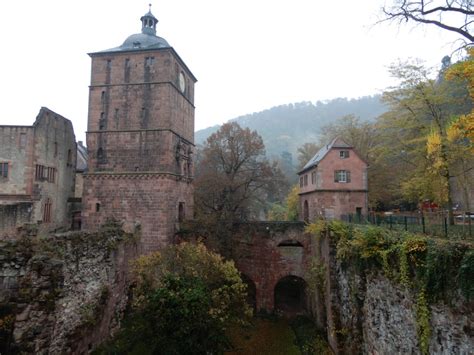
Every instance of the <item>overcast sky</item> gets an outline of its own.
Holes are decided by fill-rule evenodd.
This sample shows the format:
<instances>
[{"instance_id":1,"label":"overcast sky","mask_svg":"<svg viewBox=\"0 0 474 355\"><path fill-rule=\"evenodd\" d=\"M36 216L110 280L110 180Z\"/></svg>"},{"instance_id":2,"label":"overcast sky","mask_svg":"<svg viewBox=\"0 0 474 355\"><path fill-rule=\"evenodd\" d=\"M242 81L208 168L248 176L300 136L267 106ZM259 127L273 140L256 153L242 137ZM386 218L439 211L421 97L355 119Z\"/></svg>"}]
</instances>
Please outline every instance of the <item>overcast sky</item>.
<instances>
[{"instance_id":1,"label":"overcast sky","mask_svg":"<svg viewBox=\"0 0 474 355\"><path fill-rule=\"evenodd\" d=\"M443 56L452 52L456 37L432 27L400 28L394 25L373 25L379 17L383 0L344 0L332 1L310 0L153 0L152 12L159 20L156 34L165 38L178 53L198 79L195 92L196 118L196 130L224 122L238 116L293 102L324 100L339 97L357 97L379 93L393 83L387 71L387 66L401 58L417 57L426 60L429 65L437 66ZM90 59L87 53L119 46L131 34L141 32L140 17L148 11L148 1L126 0L24 0L20 1L2 1L0 5L0 34L2 53L0 57L1 105L0 124L32 125L41 106L45 106L73 121L77 140L84 140L87 120L88 88L90 81Z\"/></svg>"}]
</instances>

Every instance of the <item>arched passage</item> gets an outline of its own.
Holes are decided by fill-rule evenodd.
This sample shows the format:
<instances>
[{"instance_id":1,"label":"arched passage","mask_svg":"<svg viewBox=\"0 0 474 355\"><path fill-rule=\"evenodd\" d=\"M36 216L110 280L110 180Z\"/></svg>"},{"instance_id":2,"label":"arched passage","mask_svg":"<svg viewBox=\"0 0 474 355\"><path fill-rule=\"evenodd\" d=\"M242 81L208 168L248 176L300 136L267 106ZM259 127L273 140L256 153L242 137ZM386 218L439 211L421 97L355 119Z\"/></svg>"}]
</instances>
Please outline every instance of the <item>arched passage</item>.
<instances>
[{"instance_id":1,"label":"arched passage","mask_svg":"<svg viewBox=\"0 0 474 355\"><path fill-rule=\"evenodd\" d=\"M274 289L274 301L275 309L282 312L287 315L294 315L306 313L306 306L307 302L306 295L306 282L302 278L295 276L286 276L279 280Z\"/></svg>"},{"instance_id":2,"label":"arched passage","mask_svg":"<svg viewBox=\"0 0 474 355\"><path fill-rule=\"evenodd\" d=\"M247 302L254 312L256 311L256 286L254 282L246 275L245 274L241 274L241 278L243 282L247 285Z\"/></svg>"}]
</instances>

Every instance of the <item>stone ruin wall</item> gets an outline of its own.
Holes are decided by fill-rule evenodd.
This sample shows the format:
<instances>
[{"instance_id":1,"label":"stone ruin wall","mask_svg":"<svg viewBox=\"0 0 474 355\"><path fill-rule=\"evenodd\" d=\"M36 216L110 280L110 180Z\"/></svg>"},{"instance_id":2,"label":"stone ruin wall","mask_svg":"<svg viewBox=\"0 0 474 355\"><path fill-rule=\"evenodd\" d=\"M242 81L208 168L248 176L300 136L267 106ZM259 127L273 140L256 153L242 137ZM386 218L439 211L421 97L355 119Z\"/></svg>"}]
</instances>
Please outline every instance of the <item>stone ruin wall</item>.
<instances>
[{"instance_id":1,"label":"stone ruin wall","mask_svg":"<svg viewBox=\"0 0 474 355\"><path fill-rule=\"evenodd\" d=\"M115 228L104 229L92 234L78 232L46 236L24 236L20 240L0 242L0 330L0 352L45 354L86 353L106 339L118 328L128 300L129 272L129 262L137 256L136 238Z\"/></svg>"},{"instance_id":2,"label":"stone ruin wall","mask_svg":"<svg viewBox=\"0 0 474 355\"><path fill-rule=\"evenodd\" d=\"M417 307L416 303L417 295L405 287L385 277L382 270L375 270L363 276L354 265L344 266L336 259L335 239L327 235L323 237L329 246L328 265L326 292L326 302L328 325L328 340L335 353L346 354L362 353L367 354L421 354L417 332L417 324L416 317ZM429 340L429 354L471 354L474 347L474 301L467 301L460 295L451 305L440 302L429 304L431 334Z\"/></svg>"}]
</instances>

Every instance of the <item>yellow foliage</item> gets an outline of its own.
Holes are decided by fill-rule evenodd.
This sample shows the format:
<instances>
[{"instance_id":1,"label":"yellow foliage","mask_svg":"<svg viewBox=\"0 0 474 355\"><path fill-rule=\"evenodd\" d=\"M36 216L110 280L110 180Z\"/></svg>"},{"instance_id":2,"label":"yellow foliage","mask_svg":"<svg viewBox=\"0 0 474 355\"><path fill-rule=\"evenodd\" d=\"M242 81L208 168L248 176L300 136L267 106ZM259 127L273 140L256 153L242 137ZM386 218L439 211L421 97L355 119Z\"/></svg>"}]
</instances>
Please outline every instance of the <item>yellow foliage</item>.
<instances>
[{"instance_id":1,"label":"yellow foliage","mask_svg":"<svg viewBox=\"0 0 474 355\"><path fill-rule=\"evenodd\" d=\"M441 137L438 133L438 132L433 131L428 135L427 140L427 151L428 155L433 155L438 153L441 147Z\"/></svg>"},{"instance_id":2,"label":"yellow foliage","mask_svg":"<svg viewBox=\"0 0 474 355\"><path fill-rule=\"evenodd\" d=\"M445 77L449 80L466 80L468 84L468 88L471 99L474 101L474 47L472 47L467 50L468 54L468 58L465 60L455 64L447 72ZM474 110L469 114L461 116L454 125L456 129L462 132L463 136L470 140L471 147L471 151L474 152Z\"/></svg>"}]
</instances>

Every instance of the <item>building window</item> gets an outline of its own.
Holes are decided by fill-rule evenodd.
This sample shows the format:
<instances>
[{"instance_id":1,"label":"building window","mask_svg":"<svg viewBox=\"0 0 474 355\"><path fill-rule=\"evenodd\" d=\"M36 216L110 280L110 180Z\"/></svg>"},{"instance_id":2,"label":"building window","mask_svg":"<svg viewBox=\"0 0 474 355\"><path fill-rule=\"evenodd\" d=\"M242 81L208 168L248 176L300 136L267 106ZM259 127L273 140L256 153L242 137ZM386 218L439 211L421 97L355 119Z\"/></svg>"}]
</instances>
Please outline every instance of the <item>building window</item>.
<instances>
[{"instance_id":1,"label":"building window","mask_svg":"<svg viewBox=\"0 0 474 355\"><path fill-rule=\"evenodd\" d=\"M336 170L334 174L334 181L340 183L348 183L351 181L350 176L350 171L344 170Z\"/></svg>"},{"instance_id":2,"label":"building window","mask_svg":"<svg viewBox=\"0 0 474 355\"><path fill-rule=\"evenodd\" d=\"M125 60L125 68L130 68L130 60L131 59L127 58Z\"/></svg>"},{"instance_id":3,"label":"building window","mask_svg":"<svg viewBox=\"0 0 474 355\"><path fill-rule=\"evenodd\" d=\"M110 70L112 66L112 62L109 58L106 63L106 67L109 71Z\"/></svg>"},{"instance_id":4,"label":"building window","mask_svg":"<svg viewBox=\"0 0 474 355\"><path fill-rule=\"evenodd\" d=\"M185 203L183 202L179 202L178 213L178 222L183 222L185 218Z\"/></svg>"},{"instance_id":5,"label":"building window","mask_svg":"<svg viewBox=\"0 0 474 355\"><path fill-rule=\"evenodd\" d=\"M5 163L0 163L0 177L4 178L8 178L8 175L9 163Z\"/></svg>"},{"instance_id":6,"label":"building window","mask_svg":"<svg viewBox=\"0 0 474 355\"><path fill-rule=\"evenodd\" d=\"M303 219L305 222L309 222L309 207L308 202L309 201L305 200L303 206Z\"/></svg>"},{"instance_id":7,"label":"building window","mask_svg":"<svg viewBox=\"0 0 474 355\"><path fill-rule=\"evenodd\" d=\"M100 147L97 152L97 158L99 163L100 163L104 162L105 158L105 154L103 149L104 148Z\"/></svg>"},{"instance_id":8,"label":"building window","mask_svg":"<svg viewBox=\"0 0 474 355\"><path fill-rule=\"evenodd\" d=\"M145 65L148 66L148 67L153 65L155 61L155 58L153 57L146 57L145 60Z\"/></svg>"},{"instance_id":9,"label":"building window","mask_svg":"<svg viewBox=\"0 0 474 355\"><path fill-rule=\"evenodd\" d=\"M26 146L26 133L21 133L20 136L20 148L25 148Z\"/></svg>"},{"instance_id":10,"label":"building window","mask_svg":"<svg viewBox=\"0 0 474 355\"><path fill-rule=\"evenodd\" d=\"M57 169L48 167L46 170L47 172L46 180L49 182L54 183L55 181L56 170Z\"/></svg>"},{"instance_id":11,"label":"building window","mask_svg":"<svg viewBox=\"0 0 474 355\"><path fill-rule=\"evenodd\" d=\"M303 183L304 181L302 175L300 178L300 187L303 187Z\"/></svg>"},{"instance_id":12,"label":"building window","mask_svg":"<svg viewBox=\"0 0 474 355\"><path fill-rule=\"evenodd\" d=\"M304 176L304 186L307 186L308 184L308 176L306 173Z\"/></svg>"},{"instance_id":13,"label":"building window","mask_svg":"<svg viewBox=\"0 0 474 355\"><path fill-rule=\"evenodd\" d=\"M51 221L52 203L50 198L48 198L45 203L44 205L43 218L43 222L46 223L50 223Z\"/></svg>"},{"instance_id":14,"label":"building window","mask_svg":"<svg viewBox=\"0 0 474 355\"><path fill-rule=\"evenodd\" d=\"M56 174L56 169L51 167L46 167L42 165L36 165L35 174L35 180L37 181L41 181L45 180L49 182L54 183Z\"/></svg>"},{"instance_id":15,"label":"building window","mask_svg":"<svg viewBox=\"0 0 474 355\"><path fill-rule=\"evenodd\" d=\"M54 157L57 157L58 153L58 143L56 142L54 142Z\"/></svg>"},{"instance_id":16,"label":"building window","mask_svg":"<svg viewBox=\"0 0 474 355\"><path fill-rule=\"evenodd\" d=\"M316 183L316 173L314 170L311 174L311 182L314 186Z\"/></svg>"},{"instance_id":17,"label":"building window","mask_svg":"<svg viewBox=\"0 0 474 355\"><path fill-rule=\"evenodd\" d=\"M349 151L347 150L342 150L340 151L339 152L340 158L343 159L349 158Z\"/></svg>"},{"instance_id":18,"label":"building window","mask_svg":"<svg viewBox=\"0 0 474 355\"><path fill-rule=\"evenodd\" d=\"M95 211L98 212L100 211L100 207L101 207L100 203L96 203L95 206Z\"/></svg>"},{"instance_id":19,"label":"building window","mask_svg":"<svg viewBox=\"0 0 474 355\"><path fill-rule=\"evenodd\" d=\"M68 151L67 159L67 163L68 165L72 165L72 152L70 148Z\"/></svg>"}]
</instances>

